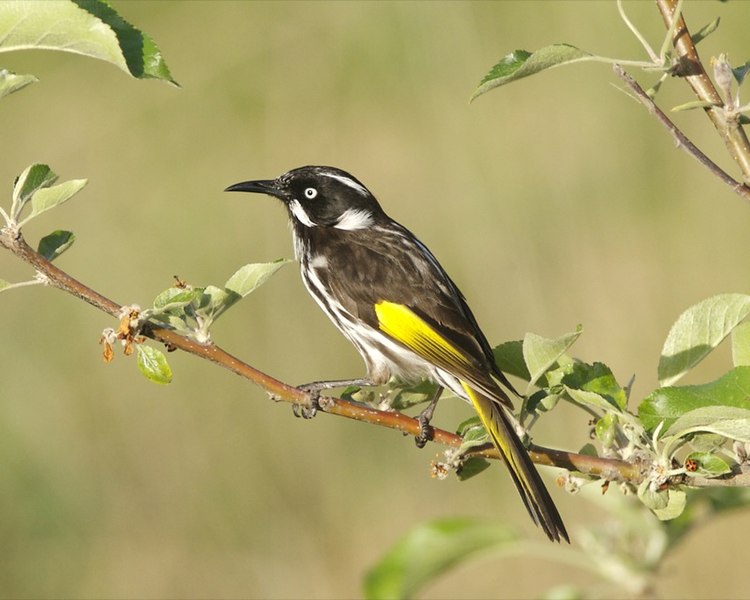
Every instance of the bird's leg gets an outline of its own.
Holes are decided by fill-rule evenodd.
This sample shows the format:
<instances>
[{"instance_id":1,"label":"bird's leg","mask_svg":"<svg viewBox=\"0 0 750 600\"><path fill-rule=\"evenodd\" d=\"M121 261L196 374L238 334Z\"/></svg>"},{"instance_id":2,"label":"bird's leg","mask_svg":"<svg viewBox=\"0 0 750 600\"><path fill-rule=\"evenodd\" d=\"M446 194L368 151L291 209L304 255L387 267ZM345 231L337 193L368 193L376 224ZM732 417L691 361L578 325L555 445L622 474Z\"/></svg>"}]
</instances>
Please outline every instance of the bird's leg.
<instances>
[{"instance_id":1,"label":"bird's leg","mask_svg":"<svg viewBox=\"0 0 750 600\"><path fill-rule=\"evenodd\" d=\"M359 378L361 379L319 381L297 386L297 389L307 392L311 395L311 406L307 407L297 404L293 404L293 412L296 417L301 417L305 419L310 419L314 417L320 407L318 402L322 391L335 388L343 388L351 386L368 386L373 384L369 379Z\"/></svg>"},{"instance_id":2,"label":"bird's leg","mask_svg":"<svg viewBox=\"0 0 750 600\"><path fill-rule=\"evenodd\" d=\"M438 401L443 391L443 387L438 387L426 408L421 411L417 417L420 427L420 433L415 438L415 443L418 448L423 448L432 437L433 433L430 424L432 418Z\"/></svg>"}]
</instances>

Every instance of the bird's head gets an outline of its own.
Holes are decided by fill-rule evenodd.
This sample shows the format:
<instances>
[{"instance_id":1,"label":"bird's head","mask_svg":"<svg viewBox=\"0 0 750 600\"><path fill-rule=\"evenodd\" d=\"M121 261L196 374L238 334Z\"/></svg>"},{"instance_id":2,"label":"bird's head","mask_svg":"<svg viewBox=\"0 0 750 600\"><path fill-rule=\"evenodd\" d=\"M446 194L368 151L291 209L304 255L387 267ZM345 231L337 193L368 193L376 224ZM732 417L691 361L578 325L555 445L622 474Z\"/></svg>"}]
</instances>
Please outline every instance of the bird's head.
<instances>
[{"instance_id":1,"label":"bird's head","mask_svg":"<svg viewBox=\"0 0 750 600\"><path fill-rule=\"evenodd\" d=\"M307 227L331 227L343 230L355 230L369 228L383 215L383 211L375 198L367 188L353 176L340 169L324 166L304 166L290 171L273 180L259 180L242 182L230 186L224 191L236 191L260 193L276 197L284 203L296 225Z\"/></svg>"}]
</instances>

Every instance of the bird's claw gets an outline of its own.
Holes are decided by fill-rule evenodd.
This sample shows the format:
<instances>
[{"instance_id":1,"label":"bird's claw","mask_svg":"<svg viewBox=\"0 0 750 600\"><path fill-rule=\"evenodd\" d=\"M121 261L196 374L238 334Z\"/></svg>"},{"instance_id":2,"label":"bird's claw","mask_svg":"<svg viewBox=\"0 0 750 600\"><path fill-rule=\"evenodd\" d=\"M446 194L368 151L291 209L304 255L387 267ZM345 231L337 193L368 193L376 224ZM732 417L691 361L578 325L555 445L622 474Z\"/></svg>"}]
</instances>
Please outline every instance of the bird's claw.
<instances>
[{"instance_id":1,"label":"bird's claw","mask_svg":"<svg viewBox=\"0 0 750 600\"><path fill-rule=\"evenodd\" d=\"M434 431L430 424L430 420L428 416L422 413L420 413L417 417L420 429L420 433L415 436L415 443L418 448L423 448L427 443L433 439Z\"/></svg>"}]
</instances>

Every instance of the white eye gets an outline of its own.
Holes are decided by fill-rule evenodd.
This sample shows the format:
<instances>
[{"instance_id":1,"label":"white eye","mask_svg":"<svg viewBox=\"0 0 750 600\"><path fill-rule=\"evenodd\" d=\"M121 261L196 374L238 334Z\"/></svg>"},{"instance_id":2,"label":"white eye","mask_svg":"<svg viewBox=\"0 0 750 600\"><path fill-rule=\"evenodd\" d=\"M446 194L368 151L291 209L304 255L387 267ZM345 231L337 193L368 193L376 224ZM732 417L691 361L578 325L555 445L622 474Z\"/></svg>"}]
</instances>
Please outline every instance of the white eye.
<instances>
[{"instance_id":1,"label":"white eye","mask_svg":"<svg viewBox=\"0 0 750 600\"><path fill-rule=\"evenodd\" d=\"M318 192L315 188L309 187L304 190L304 194L307 199L314 199L318 194Z\"/></svg>"}]
</instances>

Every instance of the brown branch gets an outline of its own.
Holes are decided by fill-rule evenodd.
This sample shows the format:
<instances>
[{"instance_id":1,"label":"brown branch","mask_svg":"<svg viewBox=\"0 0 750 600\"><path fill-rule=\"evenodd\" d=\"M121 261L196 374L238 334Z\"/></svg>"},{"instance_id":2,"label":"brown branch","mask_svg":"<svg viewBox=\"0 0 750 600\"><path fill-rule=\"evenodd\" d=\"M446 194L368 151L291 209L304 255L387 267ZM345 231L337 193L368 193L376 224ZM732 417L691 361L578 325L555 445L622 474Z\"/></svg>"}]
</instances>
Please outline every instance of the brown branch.
<instances>
[{"instance_id":1,"label":"brown branch","mask_svg":"<svg viewBox=\"0 0 750 600\"><path fill-rule=\"evenodd\" d=\"M152 323L145 323L140 332L144 336L210 361L260 386L275 399L308 407L312 407L312 398L309 393L284 383L256 369L212 343L204 344ZM560 468L609 481L637 484L645 477L647 465L574 453L532 445L529 452L532 461L538 464ZM115 317L119 317L123 307L100 294L61 270L29 246L19 232L4 228L0 233L0 244L31 265L45 278L47 283L70 294ZM421 432L418 420L396 411L376 409L363 404L343 399L324 396L318 400L322 412L392 429L415 436ZM459 435L437 428L432 428L432 441L450 447L459 448L464 441ZM468 451L466 456L479 456L492 459L500 459L499 452L493 447L487 446ZM700 486L719 485L713 480L700 481L690 480L689 485ZM722 480L725 485L737 485L728 480ZM749 484L743 479L742 485Z\"/></svg>"},{"instance_id":2,"label":"brown branch","mask_svg":"<svg viewBox=\"0 0 750 600\"><path fill-rule=\"evenodd\" d=\"M637 100L641 102L674 137L677 145L697 160L745 200L750 201L750 187L737 181L717 165L700 150L669 118L655 103L641 87L621 66L616 64L613 68L615 72L626 84L634 94Z\"/></svg>"},{"instance_id":3,"label":"brown branch","mask_svg":"<svg viewBox=\"0 0 750 600\"><path fill-rule=\"evenodd\" d=\"M677 62L674 74L685 79L691 87L699 100L707 104L704 109L724 141L732 157L740 167L745 183L750 183L750 142L737 118L727 118L724 102L705 70L682 15L679 14L673 37L673 41ZM667 28L671 27L678 2L677 0L655 0Z\"/></svg>"}]
</instances>

